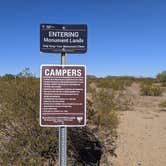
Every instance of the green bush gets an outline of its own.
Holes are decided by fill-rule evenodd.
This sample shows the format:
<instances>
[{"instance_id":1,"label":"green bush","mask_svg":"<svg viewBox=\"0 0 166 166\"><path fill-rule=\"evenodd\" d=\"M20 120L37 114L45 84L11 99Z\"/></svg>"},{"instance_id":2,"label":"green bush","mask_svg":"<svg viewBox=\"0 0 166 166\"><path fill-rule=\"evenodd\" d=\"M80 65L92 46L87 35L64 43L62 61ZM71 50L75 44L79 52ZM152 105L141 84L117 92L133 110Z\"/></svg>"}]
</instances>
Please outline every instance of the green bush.
<instances>
[{"instance_id":1,"label":"green bush","mask_svg":"<svg viewBox=\"0 0 166 166\"><path fill-rule=\"evenodd\" d=\"M163 91L160 87L154 86L150 85L152 86L148 85L144 85L142 86L140 92L141 90L141 95L148 96L161 96L163 92Z\"/></svg>"},{"instance_id":2,"label":"green bush","mask_svg":"<svg viewBox=\"0 0 166 166\"><path fill-rule=\"evenodd\" d=\"M107 88L115 90L123 90L127 87L131 85L135 79L134 77L125 76L123 77L113 77L110 76L102 78L91 77L87 77L87 85L88 91L89 93L91 91L91 87L89 85L93 84L92 83L98 87L99 88L105 88L105 89Z\"/></svg>"},{"instance_id":3,"label":"green bush","mask_svg":"<svg viewBox=\"0 0 166 166\"><path fill-rule=\"evenodd\" d=\"M153 84L154 82L155 84L155 79L153 78L137 78L137 83L138 81L141 85L152 86Z\"/></svg>"},{"instance_id":4,"label":"green bush","mask_svg":"<svg viewBox=\"0 0 166 166\"><path fill-rule=\"evenodd\" d=\"M127 77L119 77L115 78L109 77L105 77L107 78L99 78L97 81L97 87L102 88L109 88L117 91L118 90L124 90L125 88L126 87L131 85L133 81L133 78Z\"/></svg>"},{"instance_id":5,"label":"green bush","mask_svg":"<svg viewBox=\"0 0 166 166\"><path fill-rule=\"evenodd\" d=\"M166 83L166 71L164 71L162 72L157 75L157 79L159 82Z\"/></svg>"},{"instance_id":6,"label":"green bush","mask_svg":"<svg viewBox=\"0 0 166 166\"><path fill-rule=\"evenodd\" d=\"M162 102L158 105L161 107L165 107L166 109L166 101Z\"/></svg>"},{"instance_id":7,"label":"green bush","mask_svg":"<svg viewBox=\"0 0 166 166\"><path fill-rule=\"evenodd\" d=\"M6 75L0 79L0 104L1 102L0 114L0 165L41 165L45 162L53 163L56 159L58 143L57 131L53 128L41 128L39 125L39 79L34 77L27 71L16 76Z\"/></svg>"},{"instance_id":8,"label":"green bush","mask_svg":"<svg viewBox=\"0 0 166 166\"><path fill-rule=\"evenodd\" d=\"M125 81L123 80L117 79L115 79L111 81L111 88L114 90L123 90L125 87Z\"/></svg>"},{"instance_id":9,"label":"green bush","mask_svg":"<svg viewBox=\"0 0 166 166\"><path fill-rule=\"evenodd\" d=\"M93 93L94 89L93 87L92 89L92 85L91 87L92 83L95 83L96 82L96 78L93 78L87 77L87 92L89 93Z\"/></svg>"},{"instance_id":10,"label":"green bush","mask_svg":"<svg viewBox=\"0 0 166 166\"><path fill-rule=\"evenodd\" d=\"M161 85L162 87L166 87L166 82L162 82Z\"/></svg>"},{"instance_id":11,"label":"green bush","mask_svg":"<svg viewBox=\"0 0 166 166\"><path fill-rule=\"evenodd\" d=\"M124 84L124 86L129 87L127 86L131 86L131 85L136 79L134 77L130 76L123 76L119 77L116 79L123 80Z\"/></svg>"},{"instance_id":12,"label":"green bush","mask_svg":"<svg viewBox=\"0 0 166 166\"><path fill-rule=\"evenodd\" d=\"M112 131L117 127L118 123L117 110L115 100L115 94L111 93L110 95L109 92L103 89L102 90L93 94L93 103L95 112L93 120L94 122L99 128L102 127L108 128L111 132Z\"/></svg>"}]
</instances>

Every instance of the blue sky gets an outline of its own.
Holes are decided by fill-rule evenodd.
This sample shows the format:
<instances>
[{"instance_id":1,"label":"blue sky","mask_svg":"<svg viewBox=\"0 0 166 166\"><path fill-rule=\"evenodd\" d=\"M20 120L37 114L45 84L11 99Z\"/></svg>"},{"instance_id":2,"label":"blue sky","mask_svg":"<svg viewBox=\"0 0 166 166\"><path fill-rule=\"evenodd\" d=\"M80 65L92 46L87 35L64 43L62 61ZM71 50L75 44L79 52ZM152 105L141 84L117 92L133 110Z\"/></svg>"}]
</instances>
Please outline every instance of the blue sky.
<instances>
[{"instance_id":1,"label":"blue sky","mask_svg":"<svg viewBox=\"0 0 166 166\"><path fill-rule=\"evenodd\" d=\"M40 53L39 44L40 31L39 27L41 23L56 24L88 24L88 50L86 54L75 55L68 55L68 64L83 64L87 66L87 73L99 76L116 75L150 76L154 76L158 73L166 69L166 0L35 0L0 0L0 76L9 73L16 74L22 71L25 67L29 67L33 74L39 76L40 64L59 64L60 58L60 54L46 54Z\"/></svg>"}]
</instances>

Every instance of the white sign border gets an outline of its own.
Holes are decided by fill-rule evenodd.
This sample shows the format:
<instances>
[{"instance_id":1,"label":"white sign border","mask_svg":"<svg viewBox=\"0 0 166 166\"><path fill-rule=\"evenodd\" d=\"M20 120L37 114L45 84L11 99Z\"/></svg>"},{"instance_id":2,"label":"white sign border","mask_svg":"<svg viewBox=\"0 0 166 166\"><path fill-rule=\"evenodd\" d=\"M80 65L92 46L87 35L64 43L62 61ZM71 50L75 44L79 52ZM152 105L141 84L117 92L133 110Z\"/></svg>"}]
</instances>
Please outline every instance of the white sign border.
<instances>
[{"instance_id":1,"label":"white sign border","mask_svg":"<svg viewBox=\"0 0 166 166\"><path fill-rule=\"evenodd\" d=\"M86 66L84 65L71 65L65 64L67 65L52 64L42 64L40 67L40 107L39 118L39 122L41 127L85 127L86 125L86 121L87 123L86 118L87 118L86 113L87 112L86 109L86 101L87 91L86 87L87 87L86 85L87 81L86 70ZM84 89L85 87L84 103L84 124L82 125L44 125L40 122L42 121L41 118L42 118L41 114L41 110L42 94L42 67L45 66L60 66L64 67L63 66L67 67L68 66L72 67L73 66L84 67L85 73L85 84Z\"/></svg>"}]
</instances>

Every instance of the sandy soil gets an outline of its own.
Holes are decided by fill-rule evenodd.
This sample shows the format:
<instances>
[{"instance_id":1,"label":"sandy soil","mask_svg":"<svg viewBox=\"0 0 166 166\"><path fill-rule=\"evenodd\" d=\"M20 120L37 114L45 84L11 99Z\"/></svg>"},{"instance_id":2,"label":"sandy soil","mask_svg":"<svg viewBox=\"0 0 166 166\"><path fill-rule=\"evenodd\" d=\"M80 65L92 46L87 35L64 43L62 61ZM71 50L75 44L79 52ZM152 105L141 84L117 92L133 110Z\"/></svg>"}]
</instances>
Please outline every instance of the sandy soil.
<instances>
[{"instance_id":1,"label":"sandy soil","mask_svg":"<svg viewBox=\"0 0 166 166\"><path fill-rule=\"evenodd\" d=\"M161 110L158 106L159 102L166 100L166 94L161 97L156 97L140 96L139 91L139 84L134 83L128 90L133 97L133 106L132 110L128 111L121 112L119 116L120 116L120 123L118 129L118 136L116 153L118 156L112 159L111 160L113 166L166 166L166 110Z\"/></svg>"}]
</instances>

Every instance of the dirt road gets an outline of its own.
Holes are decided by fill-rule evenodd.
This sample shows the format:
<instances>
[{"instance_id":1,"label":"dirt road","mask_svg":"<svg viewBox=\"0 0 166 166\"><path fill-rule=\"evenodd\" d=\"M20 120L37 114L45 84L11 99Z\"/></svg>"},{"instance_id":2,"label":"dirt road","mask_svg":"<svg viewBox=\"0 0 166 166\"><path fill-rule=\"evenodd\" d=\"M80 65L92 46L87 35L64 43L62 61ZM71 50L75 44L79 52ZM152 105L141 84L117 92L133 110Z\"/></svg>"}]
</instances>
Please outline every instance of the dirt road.
<instances>
[{"instance_id":1,"label":"dirt road","mask_svg":"<svg viewBox=\"0 0 166 166\"><path fill-rule=\"evenodd\" d=\"M117 157L110 160L113 162L113 166L166 166L166 110L162 110L158 105L160 102L166 100L166 96L158 97L140 96L139 91L139 84L134 84L128 89L133 98L133 108L129 111L125 111L120 113L120 123L118 129L118 134L117 147L116 151Z\"/></svg>"}]
</instances>

